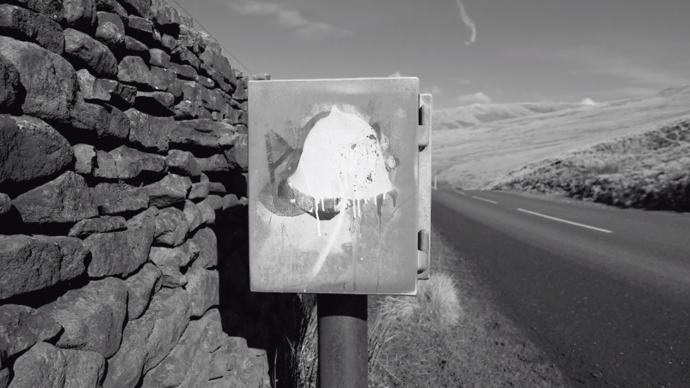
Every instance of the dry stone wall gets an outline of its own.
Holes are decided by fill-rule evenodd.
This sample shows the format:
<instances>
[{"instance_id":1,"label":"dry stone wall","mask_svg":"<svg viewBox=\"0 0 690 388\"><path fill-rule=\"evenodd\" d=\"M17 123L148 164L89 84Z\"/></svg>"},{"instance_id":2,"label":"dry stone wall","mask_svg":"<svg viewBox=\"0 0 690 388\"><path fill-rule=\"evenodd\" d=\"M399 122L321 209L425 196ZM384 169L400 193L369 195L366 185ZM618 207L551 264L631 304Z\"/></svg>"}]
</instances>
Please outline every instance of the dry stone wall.
<instances>
[{"instance_id":1,"label":"dry stone wall","mask_svg":"<svg viewBox=\"0 0 690 388\"><path fill-rule=\"evenodd\" d=\"M247 162L247 79L222 56L220 47L210 36L194 29L193 24L162 0L13 0L0 4L0 387L269 387L267 350L272 355L279 338L285 337L284 316L294 303L294 297L252 294L247 287L246 174Z\"/></svg>"}]
</instances>

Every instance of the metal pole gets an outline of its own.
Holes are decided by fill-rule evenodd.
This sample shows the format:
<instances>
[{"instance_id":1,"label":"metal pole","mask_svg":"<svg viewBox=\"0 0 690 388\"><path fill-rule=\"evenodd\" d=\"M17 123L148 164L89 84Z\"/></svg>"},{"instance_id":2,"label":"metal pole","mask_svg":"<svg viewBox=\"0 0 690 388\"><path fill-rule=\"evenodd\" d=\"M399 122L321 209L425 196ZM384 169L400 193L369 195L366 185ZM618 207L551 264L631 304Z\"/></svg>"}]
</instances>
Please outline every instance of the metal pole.
<instances>
[{"instance_id":1,"label":"metal pole","mask_svg":"<svg viewBox=\"0 0 690 388\"><path fill-rule=\"evenodd\" d=\"M368 384L368 360L367 303L367 295L321 294L317 296L319 360L319 382L321 388L366 388Z\"/></svg>"}]
</instances>

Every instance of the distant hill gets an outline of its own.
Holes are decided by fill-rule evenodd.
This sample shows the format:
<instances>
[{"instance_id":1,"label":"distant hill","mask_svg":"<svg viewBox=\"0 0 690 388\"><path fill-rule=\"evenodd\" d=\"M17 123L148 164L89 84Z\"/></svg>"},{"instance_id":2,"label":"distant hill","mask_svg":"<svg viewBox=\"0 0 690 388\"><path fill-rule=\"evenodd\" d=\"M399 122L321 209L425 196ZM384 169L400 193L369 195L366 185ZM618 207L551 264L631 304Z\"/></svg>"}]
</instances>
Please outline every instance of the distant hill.
<instances>
[{"instance_id":1,"label":"distant hill","mask_svg":"<svg viewBox=\"0 0 690 388\"><path fill-rule=\"evenodd\" d=\"M471 188L484 188L491 182L530 163L547 159L567 152L590 147L613 138L632 135L656 129L674 120L690 118L690 85L664 90L649 96L592 105L574 104L487 104L434 111L433 116L434 123L433 142L433 169L439 180L454 187Z\"/></svg>"},{"instance_id":2,"label":"distant hill","mask_svg":"<svg viewBox=\"0 0 690 388\"><path fill-rule=\"evenodd\" d=\"M573 109L587 107L587 105L570 103L513 103L509 104L476 104L435 111L433 124L435 130L466 128L481 124L502 120L560 111L566 109Z\"/></svg>"}]
</instances>

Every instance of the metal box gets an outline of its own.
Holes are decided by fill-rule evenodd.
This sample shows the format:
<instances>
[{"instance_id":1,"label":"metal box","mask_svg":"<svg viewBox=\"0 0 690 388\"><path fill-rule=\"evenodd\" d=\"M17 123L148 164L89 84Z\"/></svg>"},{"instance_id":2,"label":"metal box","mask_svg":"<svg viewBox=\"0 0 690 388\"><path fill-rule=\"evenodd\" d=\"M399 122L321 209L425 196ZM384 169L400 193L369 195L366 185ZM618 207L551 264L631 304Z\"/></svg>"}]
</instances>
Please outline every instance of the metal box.
<instances>
[{"instance_id":1,"label":"metal box","mask_svg":"<svg viewBox=\"0 0 690 388\"><path fill-rule=\"evenodd\" d=\"M250 250L250 287L252 291L273 292L367 294L415 294L418 274L418 224L425 221L418 219L419 114L420 110L418 78L375 78L371 79L261 81L249 81L249 170L248 179Z\"/></svg>"}]
</instances>

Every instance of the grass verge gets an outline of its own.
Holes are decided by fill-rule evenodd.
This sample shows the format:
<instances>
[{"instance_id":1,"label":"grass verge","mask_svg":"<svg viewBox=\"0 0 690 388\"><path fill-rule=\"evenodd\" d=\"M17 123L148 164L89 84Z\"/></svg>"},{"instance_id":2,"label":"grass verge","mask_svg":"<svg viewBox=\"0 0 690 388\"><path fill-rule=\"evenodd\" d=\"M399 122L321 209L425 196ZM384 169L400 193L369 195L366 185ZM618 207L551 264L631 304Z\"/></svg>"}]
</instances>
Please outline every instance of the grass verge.
<instances>
[{"instance_id":1,"label":"grass verge","mask_svg":"<svg viewBox=\"0 0 690 388\"><path fill-rule=\"evenodd\" d=\"M543 353L530 342L511 322L492 307L486 289L474 279L470 266L463 257L451 250L445 236L432 231L432 278L428 281L420 282L418 296L369 296L369 387L565 387L562 375L553 364L544 359ZM315 295L302 295L304 316L302 334L299 341L290 346L291 379L276 382L276 387L318 387L318 363L317 322Z\"/></svg>"}]
</instances>

